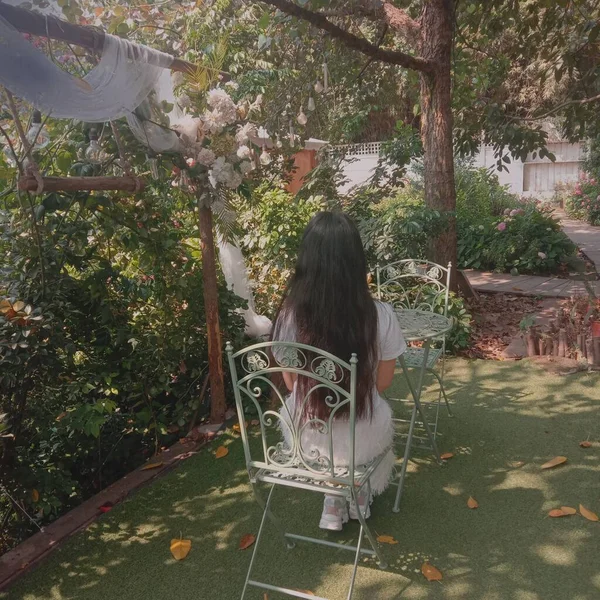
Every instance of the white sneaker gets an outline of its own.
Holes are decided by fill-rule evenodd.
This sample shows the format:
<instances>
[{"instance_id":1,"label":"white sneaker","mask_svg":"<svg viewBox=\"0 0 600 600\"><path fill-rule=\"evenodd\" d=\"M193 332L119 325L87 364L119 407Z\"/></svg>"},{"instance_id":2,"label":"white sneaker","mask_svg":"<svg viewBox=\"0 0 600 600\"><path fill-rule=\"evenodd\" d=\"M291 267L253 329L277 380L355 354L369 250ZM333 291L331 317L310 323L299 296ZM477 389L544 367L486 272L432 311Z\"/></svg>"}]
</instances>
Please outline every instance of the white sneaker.
<instances>
[{"instance_id":1,"label":"white sneaker","mask_svg":"<svg viewBox=\"0 0 600 600\"><path fill-rule=\"evenodd\" d=\"M325 496L323 510L320 521L319 526L322 529L336 531L341 531L343 523L348 522L348 512L345 498L330 496Z\"/></svg>"},{"instance_id":2,"label":"white sneaker","mask_svg":"<svg viewBox=\"0 0 600 600\"><path fill-rule=\"evenodd\" d=\"M358 504L363 515L364 515L365 520L371 516L370 507L370 499L367 493L362 493L358 495ZM358 513L356 505L354 501L352 500L349 507L349 517L354 520L358 520Z\"/></svg>"}]
</instances>

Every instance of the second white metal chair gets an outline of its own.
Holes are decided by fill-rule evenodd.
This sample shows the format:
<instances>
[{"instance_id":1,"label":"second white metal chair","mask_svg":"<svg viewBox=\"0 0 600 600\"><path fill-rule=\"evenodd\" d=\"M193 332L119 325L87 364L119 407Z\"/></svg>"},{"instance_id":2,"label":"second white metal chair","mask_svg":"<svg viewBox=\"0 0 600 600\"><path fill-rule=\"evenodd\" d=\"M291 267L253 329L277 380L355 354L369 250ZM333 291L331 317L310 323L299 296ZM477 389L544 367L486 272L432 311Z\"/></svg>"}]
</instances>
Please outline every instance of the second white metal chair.
<instances>
[{"instance_id":1,"label":"second white metal chair","mask_svg":"<svg viewBox=\"0 0 600 600\"><path fill-rule=\"evenodd\" d=\"M451 263L446 267L426 260L404 259L376 268L377 286L377 295L380 300L390 303L395 308L429 311L448 316L451 270ZM435 417L435 421L432 425L434 436L437 436L440 406L443 397L449 416L453 416L444 386L446 335L438 340L439 347L430 349L427 356L426 371L435 377L439 385L439 391ZM409 346L404 356L405 365L409 368L422 368L425 355L423 349L419 347ZM441 361L441 373L437 372L436 367Z\"/></svg>"}]
</instances>

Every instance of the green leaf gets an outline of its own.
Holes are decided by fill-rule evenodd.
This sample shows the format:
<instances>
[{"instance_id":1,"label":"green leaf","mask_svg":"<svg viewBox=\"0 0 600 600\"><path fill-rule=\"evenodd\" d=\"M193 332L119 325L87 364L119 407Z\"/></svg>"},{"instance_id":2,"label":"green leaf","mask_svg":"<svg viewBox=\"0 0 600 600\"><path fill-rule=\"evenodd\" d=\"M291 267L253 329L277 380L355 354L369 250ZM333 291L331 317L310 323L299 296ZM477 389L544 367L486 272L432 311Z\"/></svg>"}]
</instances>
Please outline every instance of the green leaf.
<instances>
[{"instance_id":1,"label":"green leaf","mask_svg":"<svg viewBox=\"0 0 600 600\"><path fill-rule=\"evenodd\" d=\"M259 29L263 29L263 30L267 28L270 22L270 13L267 11L265 11L260 18L257 24Z\"/></svg>"}]
</instances>

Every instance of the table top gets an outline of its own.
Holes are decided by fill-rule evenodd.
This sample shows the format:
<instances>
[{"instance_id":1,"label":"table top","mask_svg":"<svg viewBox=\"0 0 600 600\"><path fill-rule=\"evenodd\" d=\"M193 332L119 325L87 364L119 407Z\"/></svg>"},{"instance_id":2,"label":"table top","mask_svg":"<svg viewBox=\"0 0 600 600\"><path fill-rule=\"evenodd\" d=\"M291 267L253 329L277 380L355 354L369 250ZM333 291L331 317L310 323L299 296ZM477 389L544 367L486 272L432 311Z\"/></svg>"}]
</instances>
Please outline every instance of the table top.
<instances>
[{"instance_id":1,"label":"table top","mask_svg":"<svg viewBox=\"0 0 600 600\"><path fill-rule=\"evenodd\" d=\"M428 311L420 310L398 308L394 310L405 339L408 341L416 341L429 339L439 337L451 330L453 326L452 320L448 317Z\"/></svg>"}]
</instances>

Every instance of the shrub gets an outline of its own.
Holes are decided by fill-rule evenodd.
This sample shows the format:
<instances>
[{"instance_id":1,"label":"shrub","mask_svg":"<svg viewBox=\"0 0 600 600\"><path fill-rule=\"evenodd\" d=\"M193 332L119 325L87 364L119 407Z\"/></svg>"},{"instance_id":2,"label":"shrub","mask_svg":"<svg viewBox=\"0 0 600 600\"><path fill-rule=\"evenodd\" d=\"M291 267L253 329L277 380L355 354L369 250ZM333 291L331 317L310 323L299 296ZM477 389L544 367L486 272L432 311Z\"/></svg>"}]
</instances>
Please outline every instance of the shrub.
<instances>
[{"instance_id":1,"label":"shrub","mask_svg":"<svg viewBox=\"0 0 600 600\"><path fill-rule=\"evenodd\" d=\"M240 204L240 225L245 234L240 240L241 247L247 259L247 265L254 287L256 307L258 313L273 317L279 305L280 300L295 263L303 232L310 219L318 212L325 209L325 204L321 196L304 198L293 196L280 188L265 184L254 190L251 201Z\"/></svg>"},{"instance_id":2,"label":"shrub","mask_svg":"<svg viewBox=\"0 0 600 600\"><path fill-rule=\"evenodd\" d=\"M552 209L534 201L522 203L521 208L509 210L501 217L488 217L478 222L458 220L458 253L459 267L517 273L540 273L553 272L571 256L575 254L576 248L560 228L559 222L552 217Z\"/></svg>"},{"instance_id":3,"label":"shrub","mask_svg":"<svg viewBox=\"0 0 600 600\"><path fill-rule=\"evenodd\" d=\"M577 183L569 186L565 186L559 190L564 202L565 212L573 218L585 221L593 225L600 225L600 181L586 173L582 173Z\"/></svg>"},{"instance_id":4,"label":"shrub","mask_svg":"<svg viewBox=\"0 0 600 600\"><path fill-rule=\"evenodd\" d=\"M186 434L191 421L208 408L200 404L199 392L208 366L200 246L195 229L195 217L183 197L166 182L147 187L142 201L83 195L47 195L37 200L33 211L25 210L11 198L0 229L0 415L0 478L11 494L44 524L133 469L162 447ZM222 331L229 340L242 339L244 322L236 310L242 302L221 283L219 300ZM30 524L17 511L8 523L10 539L17 541L32 530ZM9 515L4 499L0 497L0 513Z\"/></svg>"},{"instance_id":5,"label":"shrub","mask_svg":"<svg viewBox=\"0 0 600 600\"><path fill-rule=\"evenodd\" d=\"M491 216L500 216L507 208L512 209L518 207L519 198L508 191L507 186L500 185L496 174L485 168L473 168L471 162L459 162L455 169L457 201L457 219L464 221L479 221Z\"/></svg>"}]
</instances>

